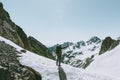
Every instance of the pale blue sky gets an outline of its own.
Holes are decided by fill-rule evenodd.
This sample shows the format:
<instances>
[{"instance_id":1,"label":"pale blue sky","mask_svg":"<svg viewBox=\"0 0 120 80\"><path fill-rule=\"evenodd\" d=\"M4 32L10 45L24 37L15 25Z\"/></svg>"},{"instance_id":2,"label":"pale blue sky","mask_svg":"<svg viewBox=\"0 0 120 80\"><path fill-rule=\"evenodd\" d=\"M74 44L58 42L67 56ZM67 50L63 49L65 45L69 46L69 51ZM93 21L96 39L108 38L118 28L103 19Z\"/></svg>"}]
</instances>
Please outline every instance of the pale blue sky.
<instances>
[{"instance_id":1,"label":"pale blue sky","mask_svg":"<svg viewBox=\"0 0 120 80\"><path fill-rule=\"evenodd\" d=\"M74 42L82 40L86 40L93 36L97 36L103 38L107 36L110 36L114 38L120 36L120 0L0 0L4 4L4 8L8 11L10 15L12 20L18 25L21 26L26 33L33 36L46 45L53 45L57 43L61 43L67 41L72 41Z\"/></svg>"}]
</instances>

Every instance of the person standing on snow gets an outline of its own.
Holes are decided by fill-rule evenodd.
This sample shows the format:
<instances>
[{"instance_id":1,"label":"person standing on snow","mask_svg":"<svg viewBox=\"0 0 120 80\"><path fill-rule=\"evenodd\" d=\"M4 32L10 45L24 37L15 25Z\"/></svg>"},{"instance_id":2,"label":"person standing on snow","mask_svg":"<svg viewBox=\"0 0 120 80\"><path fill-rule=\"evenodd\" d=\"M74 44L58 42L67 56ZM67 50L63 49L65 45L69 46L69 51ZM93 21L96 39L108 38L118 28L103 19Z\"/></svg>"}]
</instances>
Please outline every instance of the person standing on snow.
<instances>
[{"instance_id":1,"label":"person standing on snow","mask_svg":"<svg viewBox=\"0 0 120 80\"><path fill-rule=\"evenodd\" d=\"M62 66L60 65L61 63L62 49L68 48L67 47L69 46L61 47L61 45L57 44L56 49L57 58L56 63L57 66Z\"/></svg>"}]
</instances>

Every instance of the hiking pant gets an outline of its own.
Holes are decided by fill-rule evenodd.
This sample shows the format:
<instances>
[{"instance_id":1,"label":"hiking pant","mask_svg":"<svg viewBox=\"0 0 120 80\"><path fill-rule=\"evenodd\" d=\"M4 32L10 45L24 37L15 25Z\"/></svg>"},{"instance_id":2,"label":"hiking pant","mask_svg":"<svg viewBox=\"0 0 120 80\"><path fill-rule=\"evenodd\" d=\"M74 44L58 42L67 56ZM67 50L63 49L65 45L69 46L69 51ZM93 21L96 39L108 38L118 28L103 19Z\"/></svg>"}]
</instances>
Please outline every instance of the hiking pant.
<instances>
[{"instance_id":1,"label":"hiking pant","mask_svg":"<svg viewBox=\"0 0 120 80\"><path fill-rule=\"evenodd\" d=\"M57 65L59 65L60 67L61 61L61 56L57 56L56 66Z\"/></svg>"}]
</instances>

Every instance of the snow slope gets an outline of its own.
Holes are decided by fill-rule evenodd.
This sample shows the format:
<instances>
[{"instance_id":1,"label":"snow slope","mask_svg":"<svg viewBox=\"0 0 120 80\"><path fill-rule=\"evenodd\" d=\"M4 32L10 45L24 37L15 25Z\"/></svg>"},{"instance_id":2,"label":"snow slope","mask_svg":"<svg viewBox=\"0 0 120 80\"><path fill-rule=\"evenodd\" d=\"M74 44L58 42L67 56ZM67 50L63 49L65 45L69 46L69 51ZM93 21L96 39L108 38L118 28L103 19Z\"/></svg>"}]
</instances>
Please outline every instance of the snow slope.
<instances>
[{"instance_id":1,"label":"snow slope","mask_svg":"<svg viewBox=\"0 0 120 80\"><path fill-rule=\"evenodd\" d=\"M29 66L33 68L42 74L43 80L59 80L59 78L58 67L54 64L56 64L55 61L42 57L30 52L29 52L22 54L22 56L21 60L20 60L22 64ZM103 75L102 75L91 73L86 72L83 70L78 69L64 64L62 64L62 69L63 67L65 74L66 72L67 78L67 80L117 80L117 79Z\"/></svg>"},{"instance_id":2,"label":"snow slope","mask_svg":"<svg viewBox=\"0 0 120 80\"><path fill-rule=\"evenodd\" d=\"M19 58L20 62L24 65L31 67L37 71L42 75L42 80L59 80L59 75L58 71L59 69L55 64L56 62L52 60L46 58L38 55L28 51L25 53L20 54L21 56L21 58ZM119 80L119 79L111 77L109 75L107 76L103 74L98 74L91 72L86 71L81 69L76 68L63 64L62 63L62 68L66 74L67 78L67 80ZM0 36L0 40L3 41L4 41L9 44L13 46L19 51L22 49L23 48L21 48L10 41L1 37Z\"/></svg>"},{"instance_id":3,"label":"snow slope","mask_svg":"<svg viewBox=\"0 0 120 80\"><path fill-rule=\"evenodd\" d=\"M120 80L120 61L119 63L120 59L120 43L117 47L110 51L108 51L100 56L96 57L95 59L87 69L88 71L93 72L93 71L97 73L103 74L115 77L118 77L119 79Z\"/></svg>"}]
</instances>

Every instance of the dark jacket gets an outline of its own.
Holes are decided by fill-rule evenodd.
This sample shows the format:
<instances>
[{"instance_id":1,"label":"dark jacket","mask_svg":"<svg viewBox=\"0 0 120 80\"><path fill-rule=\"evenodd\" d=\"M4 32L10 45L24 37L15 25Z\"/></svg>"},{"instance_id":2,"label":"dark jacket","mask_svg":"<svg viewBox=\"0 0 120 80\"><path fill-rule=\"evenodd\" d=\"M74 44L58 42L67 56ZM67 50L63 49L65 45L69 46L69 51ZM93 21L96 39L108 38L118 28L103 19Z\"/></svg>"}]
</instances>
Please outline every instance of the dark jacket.
<instances>
[{"instance_id":1,"label":"dark jacket","mask_svg":"<svg viewBox=\"0 0 120 80\"><path fill-rule=\"evenodd\" d=\"M69 46L61 47L61 45L58 45L56 48L56 54L59 56L61 56L62 52L62 49L64 49L68 47Z\"/></svg>"},{"instance_id":2,"label":"dark jacket","mask_svg":"<svg viewBox=\"0 0 120 80\"><path fill-rule=\"evenodd\" d=\"M56 53L59 57L60 55L61 57L62 51L61 45L60 45L56 47Z\"/></svg>"}]
</instances>

